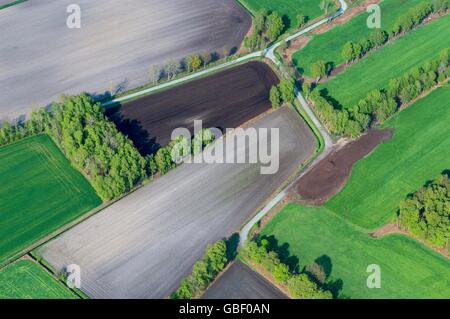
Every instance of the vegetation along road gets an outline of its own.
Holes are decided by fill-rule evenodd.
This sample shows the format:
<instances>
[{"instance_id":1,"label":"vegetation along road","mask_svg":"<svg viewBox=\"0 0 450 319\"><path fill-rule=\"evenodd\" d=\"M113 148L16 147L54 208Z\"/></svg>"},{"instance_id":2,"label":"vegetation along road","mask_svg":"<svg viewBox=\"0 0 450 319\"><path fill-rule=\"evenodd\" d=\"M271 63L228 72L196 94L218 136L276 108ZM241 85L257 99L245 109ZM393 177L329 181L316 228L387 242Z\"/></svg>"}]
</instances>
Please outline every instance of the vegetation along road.
<instances>
[{"instance_id":1,"label":"vegetation along road","mask_svg":"<svg viewBox=\"0 0 450 319\"><path fill-rule=\"evenodd\" d=\"M56 100L61 93L76 94L85 91L95 95L103 95L109 92L113 94L148 83L151 78L150 70L153 65L163 69L170 64L176 66L178 61L193 53L212 53L223 56L226 47L230 52L239 47L251 24L250 15L234 0L211 1L207 0L173 0L169 1L151 0L142 0L130 1L124 6L122 0L99 0L95 1L81 0L76 2L81 8L81 28L69 29L66 24L68 5L75 3L70 0L52 0L48 1L28 1L2 10L0 22L0 47L1 57L0 88L0 121L6 118L12 120L29 114L33 105L44 106Z\"/></svg>"}]
</instances>

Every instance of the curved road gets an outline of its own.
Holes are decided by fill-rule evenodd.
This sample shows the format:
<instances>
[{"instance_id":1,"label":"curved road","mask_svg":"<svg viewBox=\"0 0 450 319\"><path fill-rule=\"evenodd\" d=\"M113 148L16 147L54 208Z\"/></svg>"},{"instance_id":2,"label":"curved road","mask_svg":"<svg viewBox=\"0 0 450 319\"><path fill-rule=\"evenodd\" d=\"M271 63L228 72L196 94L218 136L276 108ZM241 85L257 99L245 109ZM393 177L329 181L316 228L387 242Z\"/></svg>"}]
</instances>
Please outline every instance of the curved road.
<instances>
[{"instance_id":1,"label":"curved road","mask_svg":"<svg viewBox=\"0 0 450 319\"><path fill-rule=\"evenodd\" d=\"M307 33L324 24L329 22L347 11L348 6L345 0L339 0L341 7L333 16L325 18L272 45L272 46L264 50L255 52L226 63L186 76L170 82L159 85L131 94L110 101L103 104L105 106L135 98L194 79L229 67L236 64L260 57L264 57L270 60L279 68L283 65L276 57L275 50L284 43L291 41ZM307 114L319 131L324 140L324 150L310 165L307 169L302 172L297 178L279 193L254 216L242 229L240 235L241 240L240 242L241 246L244 245L248 237L249 232L254 225L262 218L274 207L286 197L291 189L299 179L323 158L329 154L333 146L333 142L327 131L318 119L299 90L296 90L296 96Z\"/></svg>"},{"instance_id":2,"label":"curved road","mask_svg":"<svg viewBox=\"0 0 450 319\"><path fill-rule=\"evenodd\" d=\"M311 163L309 167L302 172L299 176L268 203L243 227L240 233L240 245L242 246L246 243L250 231L256 223L260 220L272 209L288 195L291 189L304 174L305 174L332 151L333 144L332 140L327 131L317 118L300 91L296 89L296 95L303 108L320 132L324 140L324 151ZM274 51L284 42L290 41L332 20L346 12L348 5L344 0L339 0L341 7L333 16L324 19L298 32L275 44L269 48L264 52L264 56L272 61L276 66L281 67L281 62L277 60Z\"/></svg>"}]
</instances>

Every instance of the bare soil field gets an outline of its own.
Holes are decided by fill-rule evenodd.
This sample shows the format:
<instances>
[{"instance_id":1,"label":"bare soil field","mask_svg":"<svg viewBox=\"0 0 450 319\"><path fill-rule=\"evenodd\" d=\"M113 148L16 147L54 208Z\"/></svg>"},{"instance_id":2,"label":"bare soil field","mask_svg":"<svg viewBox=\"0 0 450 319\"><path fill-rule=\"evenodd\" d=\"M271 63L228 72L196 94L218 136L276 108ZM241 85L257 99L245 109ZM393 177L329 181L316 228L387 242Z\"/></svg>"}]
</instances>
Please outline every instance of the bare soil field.
<instances>
[{"instance_id":1,"label":"bare soil field","mask_svg":"<svg viewBox=\"0 0 450 319\"><path fill-rule=\"evenodd\" d=\"M292 109L282 108L268 114L251 125L256 128L279 128L280 140L280 166L277 174L271 175L260 175L260 163L234 164L184 164L164 176L141 188L63 234L40 249L40 254L58 270L73 262L82 268L82 290L93 298L165 298L177 288L182 278L189 274L194 263L203 255L207 245L235 233L280 186L287 178L297 171L300 165L314 153L315 139L306 123ZM234 151L248 153L249 143ZM221 140L215 141L224 145L227 141ZM234 138L232 133L225 138Z\"/></svg>"},{"instance_id":2,"label":"bare soil field","mask_svg":"<svg viewBox=\"0 0 450 319\"><path fill-rule=\"evenodd\" d=\"M130 137L143 155L152 153L160 146L164 146L170 142L172 131L179 127L188 128L193 133L194 120L203 120L203 127L216 127L222 129L237 127L271 108L269 93L271 87L279 82L277 76L267 64L260 62L253 61L207 77L197 80L154 94L142 98L123 105L113 110L108 111L107 114L124 134Z\"/></svg>"},{"instance_id":3,"label":"bare soil field","mask_svg":"<svg viewBox=\"0 0 450 319\"><path fill-rule=\"evenodd\" d=\"M77 94L83 91L100 95L108 91L121 91L145 84L150 80L150 69L152 65L164 65L170 60L179 60L192 53L214 53L223 54L225 47L232 51L239 47L251 24L251 16L234 0L141 0L127 1L125 6L123 0L80 0L75 3L81 7L81 29L69 29L66 24L69 15L66 11L68 5L75 2L69 0L28 1L2 10L0 18L0 120L6 117L12 120L27 114L31 111L32 105L45 106L52 102L62 93Z\"/></svg>"},{"instance_id":4,"label":"bare soil field","mask_svg":"<svg viewBox=\"0 0 450 319\"><path fill-rule=\"evenodd\" d=\"M259 274L251 269L245 264L238 260L231 265L213 284L202 296L203 299L286 299L289 298L267 280Z\"/></svg>"},{"instance_id":5,"label":"bare soil field","mask_svg":"<svg viewBox=\"0 0 450 319\"><path fill-rule=\"evenodd\" d=\"M379 144L391 138L393 133L393 129L386 129L382 130L374 129L369 129L367 133L357 140L348 144L324 158L299 180L296 189L298 193L305 202L312 204L319 205L323 204L340 190L344 186L350 175L353 166L357 161L371 153Z\"/></svg>"}]
</instances>

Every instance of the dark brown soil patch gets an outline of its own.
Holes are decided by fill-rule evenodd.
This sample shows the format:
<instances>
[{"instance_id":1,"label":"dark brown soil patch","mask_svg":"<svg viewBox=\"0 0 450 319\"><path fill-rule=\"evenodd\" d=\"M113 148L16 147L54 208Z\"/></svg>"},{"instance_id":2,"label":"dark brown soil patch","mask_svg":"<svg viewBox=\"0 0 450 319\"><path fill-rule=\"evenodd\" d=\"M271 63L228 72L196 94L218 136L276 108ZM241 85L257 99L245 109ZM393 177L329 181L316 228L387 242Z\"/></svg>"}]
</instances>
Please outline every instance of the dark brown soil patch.
<instances>
[{"instance_id":1,"label":"dark brown soil patch","mask_svg":"<svg viewBox=\"0 0 450 319\"><path fill-rule=\"evenodd\" d=\"M193 133L194 120L203 120L203 128L214 127L222 129L237 127L271 108L269 93L271 87L279 82L277 75L267 64L253 61L231 69L154 94L142 98L123 105L113 110L109 110L107 114L116 124L119 130L131 138L143 155L154 153L161 146L167 145L170 141L173 130L180 127L187 128Z\"/></svg>"},{"instance_id":2,"label":"dark brown soil patch","mask_svg":"<svg viewBox=\"0 0 450 319\"><path fill-rule=\"evenodd\" d=\"M203 295L201 299L287 299L288 297L261 274L253 270L242 262L237 260L221 275Z\"/></svg>"},{"instance_id":3,"label":"dark brown soil patch","mask_svg":"<svg viewBox=\"0 0 450 319\"><path fill-rule=\"evenodd\" d=\"M340 149L333 152L323 159L301 178L296 186L296 190L303 200L310 204L321 205L342 189L349 177L353 166L356 162L370 153L382 142L390 139L394 133L392 129L379 130L377 129L369 129L368 132L357 140L346 145Z\"/></svg>"}]
</instances>

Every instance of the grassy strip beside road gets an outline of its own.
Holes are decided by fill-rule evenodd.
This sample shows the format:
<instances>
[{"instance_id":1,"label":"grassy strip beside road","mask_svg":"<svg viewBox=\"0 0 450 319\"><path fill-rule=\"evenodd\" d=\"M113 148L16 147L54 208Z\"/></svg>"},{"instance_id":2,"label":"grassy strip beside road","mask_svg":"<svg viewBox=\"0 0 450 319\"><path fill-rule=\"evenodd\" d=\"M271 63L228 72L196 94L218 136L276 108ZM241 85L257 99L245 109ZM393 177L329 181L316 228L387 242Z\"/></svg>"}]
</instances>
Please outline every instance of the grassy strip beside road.
<instances>
[{"instance_id":1,"label":"grassy strip beside road","mask_svg":"<svg viewBox=\"0 0 450 319\"><path fill-rule=\"evenodd\" d=\"M439 56L440 51L448 46L448 40L450 37L450 15L446 15L433 22L412 31L395 42L382 48L359 62L351 66L333 79L319 86L319 88L328 92L328 95L334 98L342 105L347 108L352 106L365 97L367 93L373 89L377 89L386 88L390 80L431 59Z\"/></svg>"},{"instance_id":2,"label":"grassy strip beside road","mask_svg":"<svg viewBox=\"0 0 450 319\"><path fill-rule=\"evenodd\" d=\"M0 229L1 242L0 247L0 263L36 241L100 204L101 200L97 196L92 188L82 175L72 168L67 160L47 135L38 135L0 148L0 175L4 183L0 190L0 214L1 218Z\"/></svg>"},{"instance_id":3,"label":"grassy strip beside road","mask_svg":"<svg viewBox=\"0 0 450 319\"><path fill-rule=\"evenodd\" d=\"M297 52L293 56L293 62L301 72L307 76L312 76L311 71L311 65L319 60L323 60L327 62L333 62L335 66L344 63L341 53L344 44L349 41L357 42L362 39L367 37L375 30L367 28L367 19L370 14L365 11L359 14L343 25L339 25L324 33L315 35L306 47ZM391 29L396 20L409 9L420 3L427 2L432 2L432 0L385 0L380 3L382 24L381 27L384 31Z\"/></svg>"},{"instance_id":4,"label":"grassy strip beside road","mask_svg":"<svg viewBox=\"0 0 450 319\"><path fill-rule=\"evenodd\" d=\"M31 260L25 260L23 259L16 262L1 270L0 273L0 299L77 299L77 296L69 289L55 279L35 262Z\"/></svg>"},{"instance_id":5,"label":"grassy strip beside road","mask_svg":"<svg viewBox=\"0 0 450 319\"><path fill-rule=\"evenodd\" d=\"M393 217L399 203L408 194L417 190L427 181L433 179L446 169L450 168L450 159L448 146L450 142L450 111L450 86L446 85L437 89L425 97L401 112L385 123L384 127L391 127L395 129L394 136L391 140L381 145L370 155L356 164L351 176L344 189L327 203L327 208L341 215L346 219L367 229L375 229L383 225Z\"/></svg>"},{"instance_id":6,"label":"grassy strip beside road","mask_svg":"<svg viewBox=\"0 0 450 319\"><path fill-rule=\"evenodd\" d=\"M378 239L371 238L362 230L358 227L350 224L326 208L309 208L293 204L289 204L277 215L273 219L263 230L262 235L273 236L277 239L279 246L286 245L288 252L299 259L300 269L317 260L330 274L328 281L342 281L341 296L353 298L447 298L450 294L450 261L446 258L425 247L416 241L403 235L391 235ZM366 284L368 274L365 269L372 264L378 264L381 268L381 289L369 289Z\"/></svg>"}]
</instances>

